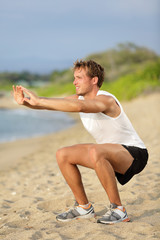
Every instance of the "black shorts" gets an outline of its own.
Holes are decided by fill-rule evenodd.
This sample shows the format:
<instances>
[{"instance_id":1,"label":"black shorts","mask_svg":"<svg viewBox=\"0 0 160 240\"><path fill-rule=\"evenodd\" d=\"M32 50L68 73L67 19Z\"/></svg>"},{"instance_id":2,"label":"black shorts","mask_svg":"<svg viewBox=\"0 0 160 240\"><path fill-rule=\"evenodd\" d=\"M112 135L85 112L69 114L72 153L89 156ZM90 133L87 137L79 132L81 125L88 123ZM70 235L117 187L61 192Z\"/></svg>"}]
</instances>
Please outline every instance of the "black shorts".
<instances>
[{"instance_id":1,"label":"black shorts","mask_svg":"<svg viewBox=\"0 0 160 240\"><path fill-rule=\"evenodd\" d=\"M117 179L121 185L123 185L127 183L134 175L139 173L143 170L147 163L148 159L148 153L147 149L143 149L138 147L122 145L125 149L126 148L133 157L134 159L131 166L129 168L125 173L126 174L122 174L115 172Z\"/></svg>"}]
</instances>

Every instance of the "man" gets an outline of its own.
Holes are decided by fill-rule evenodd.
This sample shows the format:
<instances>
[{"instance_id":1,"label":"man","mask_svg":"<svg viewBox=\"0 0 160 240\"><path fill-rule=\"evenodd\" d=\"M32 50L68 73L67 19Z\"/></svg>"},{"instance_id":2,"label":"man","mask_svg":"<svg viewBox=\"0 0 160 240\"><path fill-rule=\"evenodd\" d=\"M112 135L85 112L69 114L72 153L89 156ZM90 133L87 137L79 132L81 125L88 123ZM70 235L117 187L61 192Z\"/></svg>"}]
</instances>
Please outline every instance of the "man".
<instances>
[{"instance_id":1,"label":"man","mask_svg":"<svg viewBox=\"0 0 160 240\"><path fill-rule=\"evenodd\" d=\"M95 216L94 209L91 203L89 202L84 189L79 170L77 166L80 165L89 168L94 169L103 187L107 194L111 204L109 209L105 215L98 219L97 223L111 224L123 221L124 222L130 221L126 211L121 202L117 186L116 177L122 185L127 183L134 175L142 171L147 163L148 157L148 153L144 144L137 134L129 120L125 114L121 105L115 96L105 91L99 90L104 80L104 69L94 61L77 61L74 66L74 83L76 90L76 94L65 98L50 98L38 97L32 92L20 86L13 87L15 100L20 104L36 109L42 109L55 110L69 112L79 112L80 116L85 128L91 133L98 144L79 144L72 146L62 148L58 150L56 156L59 167L65 179L72 191L76 200L74 208L57 216L57 220L62 221L69 221L78 218L89 218ZM29 97L24 97L25 92Z\"/></svg>"}]
</instances>

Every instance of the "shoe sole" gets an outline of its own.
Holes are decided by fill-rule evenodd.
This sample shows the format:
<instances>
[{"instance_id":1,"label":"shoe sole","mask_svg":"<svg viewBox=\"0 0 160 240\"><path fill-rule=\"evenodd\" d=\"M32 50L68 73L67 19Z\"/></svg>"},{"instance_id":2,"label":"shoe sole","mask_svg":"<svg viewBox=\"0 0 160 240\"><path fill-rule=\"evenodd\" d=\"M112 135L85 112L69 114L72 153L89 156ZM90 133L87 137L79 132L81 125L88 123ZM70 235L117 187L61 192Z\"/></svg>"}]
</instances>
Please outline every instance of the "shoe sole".
<instances>
[{"instance_id":1,"label":"shoe sole","mask_svg":"<svg viewBox=\"0 0 160 240\"><path fill-rule=\"evenodd\" d=\"M119 222L129 222L130 220L128 217L122 220L121 219L116 221L108 222L110 221L97 220L97 223L107 224L108 225L112 225Z\"/></svg>"},{"instance_id":2,"label":"shoe sole","mask_svg":"<svg viewBox=\"0 0 160 240\"><path fill-rule=\"evenodd\" d=\"M89 213L91 214L81 215L71 219L62 219L56 218L57 221L66 222L72 221L73 220L77 220L83 218L84 219L95 218L96 214L95 216L95 213Z\"/></svg>"}]
</instances>

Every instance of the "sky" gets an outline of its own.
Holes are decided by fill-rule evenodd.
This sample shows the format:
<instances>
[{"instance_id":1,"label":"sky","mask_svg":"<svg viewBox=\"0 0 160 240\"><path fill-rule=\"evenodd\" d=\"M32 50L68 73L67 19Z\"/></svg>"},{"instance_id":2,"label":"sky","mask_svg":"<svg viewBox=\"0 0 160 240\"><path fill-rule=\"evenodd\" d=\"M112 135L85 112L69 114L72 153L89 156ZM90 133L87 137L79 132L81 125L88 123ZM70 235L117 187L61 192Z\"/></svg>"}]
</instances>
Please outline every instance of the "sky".
<instances>
[{"instance_id":1,"label":"sky","mask_svg":"<svg viewBox=\"0 0 160 240\"><path fill-rule=\"evenodd\" d=\"M7 71L30 71L36 73L49 73L56 69L62 69L70 67L75 60L84 58L90 54L108 50L108 49L115 48L117 44L121 43L132 42L140 46L144 46L160 54L160 0L82 0L80 1L72 0L0 0L0 72Z\"/></svg>"}]
</instances>

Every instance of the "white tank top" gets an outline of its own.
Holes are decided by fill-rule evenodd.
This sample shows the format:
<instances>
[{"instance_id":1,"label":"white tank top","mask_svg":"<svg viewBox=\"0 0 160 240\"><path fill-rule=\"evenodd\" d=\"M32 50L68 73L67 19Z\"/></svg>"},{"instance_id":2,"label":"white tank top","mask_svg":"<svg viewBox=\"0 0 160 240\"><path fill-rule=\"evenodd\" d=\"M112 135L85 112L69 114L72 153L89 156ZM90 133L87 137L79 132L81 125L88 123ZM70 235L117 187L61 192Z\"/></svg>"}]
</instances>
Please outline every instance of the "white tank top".
<instances>
[{"instance_id":1,"label":"white tank top","mask_svg":"<svg viewBox=\"0 0 160 240\"><path fill-rule=\"evenodd\" d=\"M108 143L121 144L127 145L130 146L134 146L142 148L146 148L143 142L138 135L132 125L125 113L120 103L115 96L105 91L101 90L97 91L97 95L101 95L112 96L116 101L120 107L121 111L121 112L118 117L114 118L107 115L101 112L97 113L86 113L80 112L80 117L84 126L87 130L94 138L98 144ZM85 100L83 96L79 96L80 101L81 100Z\"/></svg>"}]
</instances>

